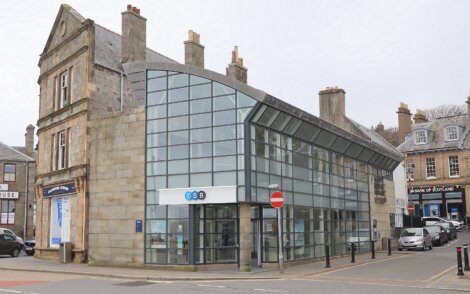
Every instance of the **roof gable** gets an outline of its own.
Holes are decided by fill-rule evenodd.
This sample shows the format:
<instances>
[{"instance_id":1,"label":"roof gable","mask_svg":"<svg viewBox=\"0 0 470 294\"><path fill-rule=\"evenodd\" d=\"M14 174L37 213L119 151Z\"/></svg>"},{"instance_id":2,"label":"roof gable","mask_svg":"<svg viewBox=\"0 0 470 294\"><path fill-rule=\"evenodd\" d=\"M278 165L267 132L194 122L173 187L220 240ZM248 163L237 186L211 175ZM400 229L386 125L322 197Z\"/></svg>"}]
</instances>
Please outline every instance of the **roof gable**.
<instances>
[{"instance_id":1,"label":"roof gable","mask_svg":"<svg viewBox=\"0 0 470 294\"><path fill-rule=\"evenodd\" d=\"M1 142L0 143L0 161L34 161L34 159L19 151L14 148L7 145Z\"/></svg>"},{"instance_id":2,"label":"roof gable","mask_svg":"<svg viewBox=\"0 0 470 294\"><path fill-rule=\"evenodd\" d=\"M83 25L86 19L70 6L66 4L62 4L57 15L50 33L44 49L42 54L48 51L56 45L60 43L70 35L70 34Z\"/></svg>"}]
</instances>

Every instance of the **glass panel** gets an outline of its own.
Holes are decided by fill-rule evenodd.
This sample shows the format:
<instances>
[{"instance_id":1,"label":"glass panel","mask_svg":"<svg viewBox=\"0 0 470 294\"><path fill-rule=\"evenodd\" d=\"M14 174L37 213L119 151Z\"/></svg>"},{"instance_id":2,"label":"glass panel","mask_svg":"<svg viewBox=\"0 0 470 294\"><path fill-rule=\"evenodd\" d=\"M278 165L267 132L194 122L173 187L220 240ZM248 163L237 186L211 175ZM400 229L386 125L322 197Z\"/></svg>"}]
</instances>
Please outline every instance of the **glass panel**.
<instances>
[{"instance_id":1,"label":"glass panel","mask_svg":"<svg viewBox=\"0 0 470 294\"><path fill-rule=\"evenodd\" d=\"M235 110L227 110L229 111L225 111L215 112L213 114L213 125L217 125L234 124L235 122L236 117L235 116Z\"/></svg>"},{"instance_id":2,"label":"glass panel","mask_svg":"<svg viewBox=\"0 0 470 294\"><path fill-rule=\"evenodd\" d=\"M190 106L191 114L201 113L206 112L210 112L212 108L211 100L213 99L207 98L209 99L205 99L195 100L190 102Z\"/></svg>"},{"instance_id":3,"label":"glass panel","mask_svg":"<svg viewBox=\"0 0 470 294\"><path fill-rule=\"evenodd\" d=\"M187 129L188 127L188 117L186 116L182 116L184 117L179 117L169 118L168 121L168 131L172 131L176 130Z\"/></svg>"},{"instance_id":4,"label":"glass panel","mask_svg":"<svg viewBox=\"0 0 470 294\"><path fill-rule=\"evenodd\" d=\"M213 151L214 156L229 155L236 154L236 141L225 141L221 142L214 142L214 144L213 148L214 152Z\"/></svg>"},{"instance_id":5,"label":"glass panel","mask_svg":"<svg viewBox=\"0 0 470 294\"><path fill-rule=\"evenodd\" d=\"M190 98L193 99L209 97L211 96L211 84L203 84L205 85L191 86L190 89Z\"/></svg>"},{"instance_id":6,"label":"glass panel","mask_svg":"<svg viewBox=\"0 0 470 294\"><path fill-rule=\"evenodd\" d=\"M324 147L329 147L333 143L337 136L329 132L322 130L319 135L318 135L314 141L317 144Z\"/></svg>"},{"instance_id":7,"label":"glass panel","mask_svg":"<svg viewBox=\"0 0 470 294\"><path fill-rule=\"evenodd\" d=\"M168 208L168 218L189 218L189 206L187 205L169 205ZM176 230L172 230L172 228L170 228L170 232L176 232Z\"/></svg>"},{"instance_id":8,"label":"glass panel","mask_svg":"<svg viewBox=\"0 0 470 294\"><path fill-rule=\"evenodd\" d=\"M190 175L191 179L191 186L197 186L201 187L208 186L212 186L212 173L200 173L196 174L192 174Z\"/></svg>"},{"instance_id":9,"label":"glass panel","mask_svg":"<svg viewBox=\"0 0 470 294\"><path fill-rule=\"evenodd\" d=\"M174 102L183 101L188 99L188 88L186 87L177 89L169 90L168 91L168 102Z\"/></svg>"},{"instance_id":10,"label":"glass panel","mask_svg":"<svg viewBox=\"0 0 470 294\"><path fill-rule=\"evenodd\" d=\"M191 115L191 128L194 128L207 127L211 126L212 116L212 114L211 113L207 113L205 114Z\"/></svg>"},{"instance_id":11,"label":"glass panel","mask_svg":"<svg viewBox=\"0 0 470 294\"><path fill-rule=\"evenodd\" d=\"M167 148L165 147L160 147L158 148L153 148L147 149L147 160L150 161L154 161L165 160L166 158L166 152Z\"/></svg>"},{"instance_id":12,"label":"glass panel","mask_svg":"<svg viewBox=\"0 0 470 294\"><path fill-rule=\"evenodd\" d=\"M212 155L212 143L204 143L200 144L191 144L191 156L192 158L203 157L208 157Z\"/></svg>"},{"instance_id":13,"label":"glass panel","mask_svg":"<svg viewBox=\"0 0 470 294\"><path fill-rule=\"evenodd\" d=\"M149 70L147 73L148 79L164 76L168 73L165 71L161 71Z\"/></svg>"},{"instance_id":14,"label":"glass panel","mask_svg":"<svg viewBox=\"0 0 470 294\"><path fill-rule=\"evenodd\" d=\"M168 88L177 88L185 86L189 85L188 84L188 75L186 74L180 74L176 75L170 76L168 78Z\"/></svg>"},{"instance_id":15,"label":"glass panel","mask_svg":"<svg viewBox=\"0 0 470 294\"><path fill-rule=\"evenodd\" d=\"M175 174L188 173L188 160L177 160L173 161L168 161L168 174Z\"/></svg>"},{"instance_id":16,"label":"glass panel","mask_svg":"<svg viewBox=\"0 0 470 294\"><path fill-rule=\"evenodd\" d=\"M235 91L234 89L221 84L217 82L213 82L213 95L215 96L231 94L235 93Z\"/></svg>"},{"instance_id":17,"label":"glass panel","mask_svg":"<svg viewBox=\"0 0 470 294\"><path fill-rule=\"evenodd\" d=\"M192 75L190 77L190 84L192 85L199 84L208 83L211 81L209 80L198 76Z\"/></svg>"},{"instance_id":18,"label":"glass panel","mask_svg":"<svg viewBox=\"0 0 470 294\"><path fill-rule=\"evenodd\" d=\"M147 96L147 104L148 106L160 104L163 104L167 102L167 91L159 91L161 92L157 92L149 93Z\"/></svg>"},{"instance_id":19,"label":"glass panel","mask_svg":"<svg viewBox=\"0 0 470 294\"><path fill-rule=\"evenodd\" d=\"M157 120L152 120L147 122L147 133L165 132L167 127L167 120L165 119L161 119Z\"/></svg>"},{"instance_id":20,"label":"glass panel","mask_svg":"<svg viewBox=\"0 0 470 294\"><path fill-rule=\"evenodd\" d=\"M147 136L147 147L156 147L163 146L167 145L167 140L166 133L159 133L157 134L151 134Z\"/></svg>"},{"instance_id":21,"label":"glass panel","mask_svg":"<svg viewBox=\"0 0 470 294\"><path fill-rule=\"evenodd\" d=\"M236 130L235 125L228 125L230 126L214 127L213 132L213 140L216 141L222 140L235 139L236 137Z\"/></svg>"},{"instance_id":22,"label":"glass panel","mask_svg":"<svg viewBox=\"0 0 470 294\"><path fill-rule=\"evenodd\" d=\"M234 109L235 107L235 95L231 95L227 96L213 97L213 109L214 111L230 109Z\"/></svg>"},{"instance_id":23,"label":"glass panel","mask_svg":"<svg viewBox=\"0 0 470 294\"><path fill-rule=\"evenodd\" d=\"M168 145L172 145L187 144L189 141L189 131L185 130L186 131L169 132L168 135Z\"/></svg>"},{"instance_id":24,"label":"glass panel","mask_svg":"<svg viewBox=\"0 0 470 294\"><path fill-rule=\"evenodd\" d=\"M188 103L186 102L181 102L183 103L178 103L168 104L168 116L177 116L184 115L188 114Z\"/></svg>"},{"instance_id":25,"label":"glass panel","mask_svg":"<svg viewBox=\"0 0 470 294\"><path fill-rule=\"evenodd\" d=\"M168 148L168 156L170 160L173 159L184 159L188 158L188 145L182 145L178 146L173 146L170 148Z\"/></svg>"},{"instance_id":26,"label":"glass panel","mask_svg":"<svg viewBox=\"0 0 470 294\"><path fill-rule=\"evenodd\" d=\"M315 126L305 122L303 122L299 127L295 133L296 136L307 141L311 141L312 140L319 134L320 130L319 128L315 127Z\"/></svg>"},{"instance_id":27,"label":"glass panel","mask_svg":"<svg viewBox=\"0 0 470 294\"><path fill-rule=\"evenodd\" d=\"M239 92L237 92L237 106L238 108L249 107L253 106L256 102L256 100L248 96L243 93Z\"/></svg>"},{"instance_id":28,"label":"glass panel","mask_svg":"<svg viewBox=\"0 0 470 294\"><path fill-rule=\"evenodd\" d=\"M202 158L200 159L191 159L191 172L207 172L212 171L212 159L210 158Z\"/></svg>"},{"instance_id":29,"label":"glass panel","mask_svg":"<svg viewBox=\"0 0 470 294\"><path fill-rule=\"evenodd\" d=\"M233 170L237 169L236 168L236 156L225 156L223 157L214 157L214 171Z\"/></svg>"},{"instance_id":30,"label":"glass panel","mask_svg":"<svg viewBox=\"0 0 470 294\"><path fill-rule=\"evenodd\" d=\"M166 89L167 83L167 77L159 77L161 78L152 79L148 80L147 89L148 92L150 92L162 90Z\"/></svg>"},{"instance_id":31,"label":"glass panel","mask_svg":"<svg viewBox=\"0 0 470 294\"><path fill-rule=\"evenodd\" d=\"M167 113L167 106L165 105L160 105L158 106L148 107L147 114L147 119L151 120L149 119L163 118L167 116L166 111Z\"/></svg>"},{"instance_id":32,"label":"glass panel","mask_svg":"<svg viewBox=\"0 0 470 294\"><path fill-rule=\"evenodd\" d=\"M188 183L189 182L188 175L175 175L171 176L168 176L168 188L184 188L189 186Z\"/></svg>"},{"instance_id":33,"label":"glass panel","mask_svg":"<svg viewBox=\"0 0 470 294\"><path fill-rule=\"evenodd\" d=\"M167 170L166 167L166 161L162 161L164 162L158 162L148 163L147 166L147 176L161 175L165 175Z\"/></svg>"},{"instance_id":34,"label":"glass panel","mask_svg":"<svg viewBox=\"0 0 470 294\"><path fill-rule=\"evenodd\" d=\"M337 138L331 147L331 149L335 151L340 153L344 153L351 143L351 142L347 140L340 137L337 137Z\"/></svg>"},{"instance_id":35,"label":"glass panel","mask_svg":"<svg viewBox=\"0 0 470 294\"><path fill-rule=\"evenodd\" d=\"M210 128L204 128L202 129L194 129L190 131L190 139L191 143L206 142L212 141L212 129Z\"/></svg>"},{"instance_id":36,"label":"glass panel","mask_svg":"<svg viewBox=\"0 0 470 294\"><path fill-rule=\"evenodd\" d=\"M273 108L269 107L266 110L257 121L258 123L269 127L271 124L276 118L279 113L279 111Z\"/></svg>"},{"instance_id":37,"label":"glass panel","mask_svg":"<svg viewBox=\"0 0 470 294\"><path fill-rule=\"evenodd\" d=\"M244 108L242 109L238 109L237 112L237 122L240 123L244 122L249 113L250 113L251 109L252 108Z\"/></svg>"},{"instance_id":38,"label":"glass panel","mask_svg":"<svg viewBox=\"0 0 470 294\"><path fill-rule=\"evenodd\" d=\"M214 185L217 186L222 186L227 185L231 186L232 185L236 185L236 172L217 172L219 173L214 173Z\"/></svg>"}]
</instances>

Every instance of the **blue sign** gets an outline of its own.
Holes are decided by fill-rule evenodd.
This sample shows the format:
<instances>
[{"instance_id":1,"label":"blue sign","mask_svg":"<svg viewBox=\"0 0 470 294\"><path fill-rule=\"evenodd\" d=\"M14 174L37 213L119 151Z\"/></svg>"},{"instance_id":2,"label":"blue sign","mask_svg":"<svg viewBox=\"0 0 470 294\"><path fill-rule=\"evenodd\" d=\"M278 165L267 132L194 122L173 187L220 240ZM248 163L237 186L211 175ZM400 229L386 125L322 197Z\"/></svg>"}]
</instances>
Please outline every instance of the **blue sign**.
<instances>
[{"instance_id":1,"label":"blue sign","mask_svg":"<svg viewBox=\"0 0 470 294\"><path fill-rule=\"evenodd\" d=\"M459 212L457 207L452 207L451 210L451 212Z\"/></svg>"},{"instance_id":2,"label":"blue sign","mask_svg":"<svg viewBox=\"0 0 470 294\"><path fill-rule=\"evenodd\" d=\"M48 187L44 187L43 190L43 197L48 197L58 195L62 195L67 194L76 193L76 189L74 183L71 183L67 184L63 184L55 186Z\"/></svg>"},{"instance_id":3,"label":"blue sign","mask_svg":"<svg viewBox=\"0 0 470 294\"><path fill-rule=\"evenodd\" d=\"M136 220L135 224L136 228L136 233L141 233L143 230L143 221L141 220Z\"/></svg>"},{"instance_id":4,"label":"blue sign","mask_svg":"<svg viewBox=\"0 0 470 294\"><path fill-rule=\"evenodd\" d=\"M199 200L203 200L206 198L206 194L205 191L189 191L185 193L185 199L189 201Z\"/></svg>"}]
</instances>

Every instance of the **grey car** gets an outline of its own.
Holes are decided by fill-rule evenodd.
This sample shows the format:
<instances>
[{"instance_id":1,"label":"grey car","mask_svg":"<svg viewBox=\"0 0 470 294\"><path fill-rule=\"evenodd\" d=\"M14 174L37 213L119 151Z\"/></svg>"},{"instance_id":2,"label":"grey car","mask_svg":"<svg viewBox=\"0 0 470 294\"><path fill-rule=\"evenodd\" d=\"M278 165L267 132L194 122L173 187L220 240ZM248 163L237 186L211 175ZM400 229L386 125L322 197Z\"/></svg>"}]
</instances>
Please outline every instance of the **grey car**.
<instances>
[{"instance_id":1,"label":"grey car","mask_svg":"<svg viewBox=\"0 0 470 294\"><path fill-rule=\"evenodd\" d=\"M404 249L416 249L421 250L432 249L432 238L426 228L408 228L403 230L398 241L398 250L401 251Z\"/></svg>"}]
</instances>

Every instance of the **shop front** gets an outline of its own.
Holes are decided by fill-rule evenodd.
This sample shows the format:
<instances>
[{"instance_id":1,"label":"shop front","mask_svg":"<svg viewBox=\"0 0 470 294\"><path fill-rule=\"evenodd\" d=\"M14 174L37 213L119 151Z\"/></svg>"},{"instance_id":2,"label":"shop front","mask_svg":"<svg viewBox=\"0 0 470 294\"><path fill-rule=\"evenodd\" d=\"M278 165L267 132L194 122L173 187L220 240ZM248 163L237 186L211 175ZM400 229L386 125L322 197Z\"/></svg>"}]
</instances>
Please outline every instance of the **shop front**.
<instances>
[{"instance_id":1,"label":"shop front","mask_svg":"<svg viewBox=\"0 0 470 294\"><path fill-rule=\"evenodd\" d=\"M427 217L434 216L459 220L463 220L466 214L465 189L463 185L443 185L441 186L434 186L414 187L409 190L409 200L415 208L415 214L418 216Z\"/></svg>"}]
</instances>

